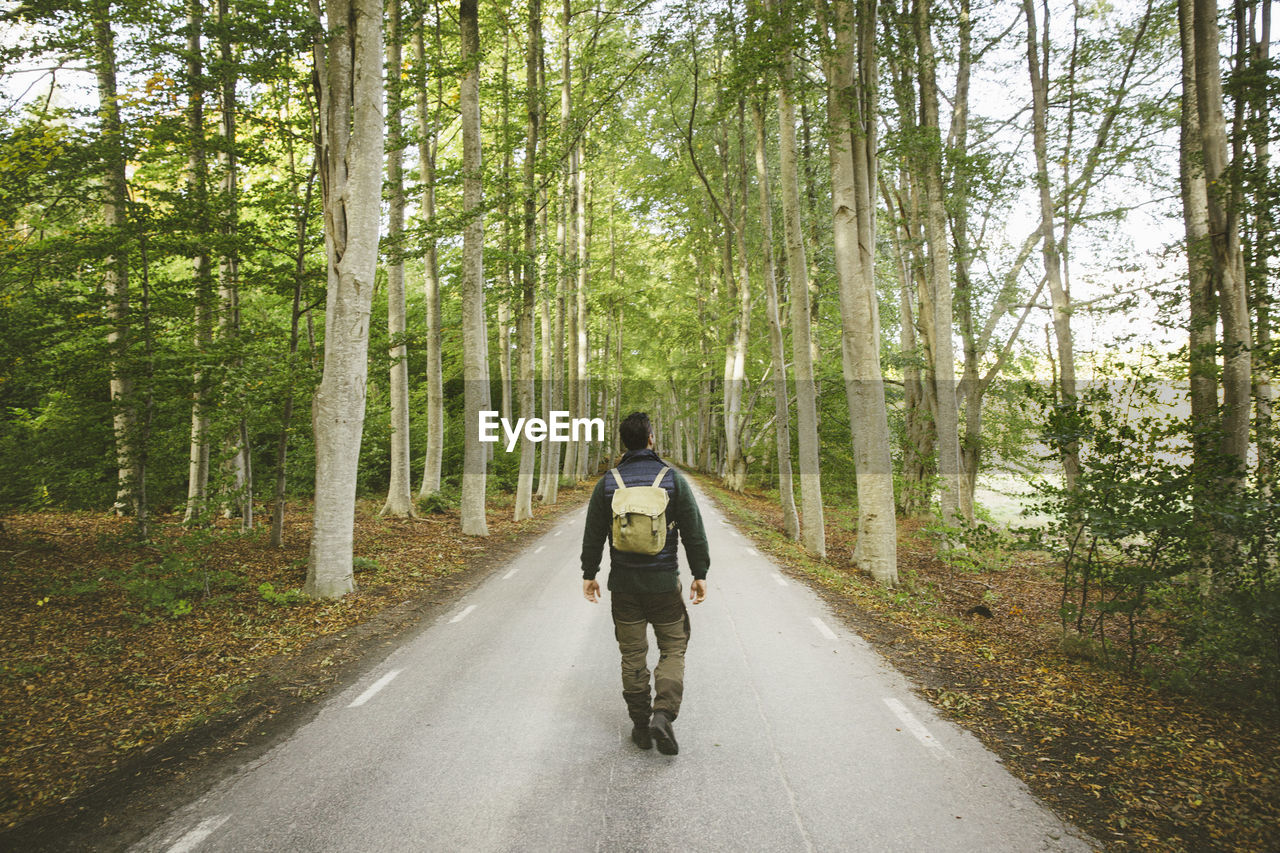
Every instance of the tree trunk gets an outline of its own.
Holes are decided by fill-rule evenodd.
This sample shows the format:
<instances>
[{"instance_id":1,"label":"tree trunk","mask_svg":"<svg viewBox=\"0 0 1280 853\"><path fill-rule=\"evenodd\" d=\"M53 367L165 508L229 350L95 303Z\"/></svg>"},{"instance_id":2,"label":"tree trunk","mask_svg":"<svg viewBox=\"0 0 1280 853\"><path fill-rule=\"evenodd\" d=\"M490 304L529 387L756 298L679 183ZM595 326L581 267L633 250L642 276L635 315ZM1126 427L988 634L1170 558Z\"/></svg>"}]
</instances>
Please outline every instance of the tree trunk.
<instances>
[{"instance_id":1,"label":"tree trunk","mask_svg":"<svg viewBox=\"0 0 1280 853\"><path fill-rule=\"evenodd\" d=\"M1255 351L1261 355L1252 366L1256 391L1255 427L1258 463L1257 478L1267 496L1271 496L1276 461L1273 384L1274 360L1268 360L1273 348L1271 311L1272 301L1269 274L1275 252L1275 206L1264 202L1258 205L1254 220L1253 255L1246 269L1246 280L1253 282L1252 302L1255 315ZM1269 144L1275 131L1274 109L1264 87L1256 87L1251 97L1249 122L1254 149L1254 168L1263 176L1270 175ZM1262 2L1260 29L1256 17L1256 1L1249 25L1249 61L1254 69L1270 68L1271 22L1273 4Z\"/></svg>"},{"instance_id":2,"label":"tree trunk","mask_svg":"<svg viewBox=\"0 0 1280 853\"><path fill-rule=\"evenodd\" d=\"M270 547L280 548L283 544L283 528L286 498L287 472L286 466L289 436L294 406L294 390L300 334L301 304L307 254L307 230L310 216L317 165L313 158L307 179L302 205L297 215L294 263L294 284L291 311L290 338L288 358L288 383L281 416L281 427L276 449L276 476L272 526L270 536ZM285 137L289 153L289 175L296 180L296 171L292 137Z\"/></svg>"},{"instance_id":3,"label":"tree trunk","mask_svg":"<svg viewBox=\"0 0 1280 853\"><path fill-rule=\"evenodd\" d=\"M540 387L541 408L544 418L548 417L551 410L553 379L552 341L553 313L550 282L547 273L546 251L539 256L538 273L541 293L539 307L540 339ZM553 442L543 441L538 445L537 498L539 502L545 502L548 490L548 470L555 468L550 464ZM539 215L539 233L545 241L548 219L545 200L545 190L540 190L539 197L541 211Z\"/></svg>"},{"instance_id":4,"label":"tree trunk","mask_svg":"<svg viewBox=\"0 0 1280 853\"><path fill-rule=\"evenodd\" d=\"M955 250L955 292L956 312L963 344L963 375L957 392L965 411L964 432L960 447L959 506L966 522L973 524L976 481L981 462L982 442L981 428L982 406L979 371L981 354L975 329L972 282L970 273L973 256L969 233L970 188L972 178L967 168L951 168L942 183L950 190L951 206L955 212L952 221L952 237ZM957 163L966 163L968 156L968 106L972 60L970 0L960 0L958 64L956 90L949 134L949 144Z\"/></svg>"},{"instance_id":5,"label":"tree trunk","mask_svg":"<svg viewBox=\"0 0 1280 853\"><path fill-rule=\"evenodd\" d=\"M417 517L411 493L411 472L408 365L408 351L405 343L406 327L406 304L404 270L404 227L405 199L403 178L402 91L402 70L401 0L383 0L388 3L387 76L387 178L389 186L388 262L387 279L390 374L389 378L391 433L390 442L390 485L381 515L393 517Z\"/></svg>"},{"instance_id":6,"label":"tree trunk","mask_svg":"<svg viewBox=\"0 0 1280 853\"><path fill-rule=\"evenodd\" d=\"M488 535L485 507L487 448L479 439L480 412L490 404L486 330L485 326L483 249L484 233L482 163L479 88L480 45L478 23L477 0L461 0L460 11L462 76L460 100L463 139L464 215L462 278L462 312L464 403L464 464L462 481L461 512L462 533L479 537Z\"/></svg>"},{"instance_id":7,"label":"tree trunk","mask_svg":"<svg viewBox=\"0 0 1280 853\"><path fill-rule=\"evenodd\" d=\"M1047 118L1048 104L1047 65L1048 24L1046 20L1044 55L1038 38L1034 0L1023 0L1024 13L1027 19L1027 44L1028 64L1033 97L1033 138L1040 198L1042 253L1051 298L1054 336L1057 352L1059 404L1068 412L1074 410L1076 403L1076 386L1073 343L1070 325L1071 309L1070 296L1064 284L1048 167L1047 142ZM1079 475L1078 442L1069 439L1062 448L1065 486L1073 491Z\"/></svg>"},{"instance_id":8,"label":"tree trunk","mask_svg":"<svg viewBox=\"0 0 1280 853\"><path fill-rule=\"evenodd\" d=\"M932 298L934 338L930 349L938 403L936 428L942 522L947 525L957 525L972 517L972 507L961 506L960 456L958 426L958 408L952 338L953 323L950 256L946 228L945 202L942 181L942 140L940 128L936 74L928 0L915 0L915 33L919 57L918 78L920 90L921 124L922 135L916 147L917 170L924 189L926 208L924 224L928 254L929 286Z\"/></svg>"},{"instance_id":9,"label":"tree trunk","mask_svg":"<svg viewBox=\"0 0 1280 853\"><path fill-rule=\"evenodd\" d=\"M1217 327L1217 307L1208 262L1208 203L1201 150L1201 138L1196 92L1193 0L1179 0L1179 24L1182 48L1182 76L1180 162L1181 189L1188 267L1189 299L1189 376L1194 465L1205 478L1214 468L1214 434L1218 426Z\"/></svg>"},{"instance_id":10,"label":"tree trunk","mask_svg":"<svg viewBox=\"0 0 1280 853\"><path fill-rule=\"evenodd\" d=\"M859 510L858 537L853 557L858 566L889 587L897 584L896 535L888 425L882 372L879 357L879 317L874 275L875 231L872 181L877 173L877 69L875 53L876 12L874 0L857 0L856 13L853 0L835 0L833 7L834 49L826 59L835 255L839 279L842 326L842 365L853 437Z\"/></svg>"},{"instance_id":11,"label":"tree trunk","mask_svg":"<svg viewBox=\"0 0 1280 853\"><path fill-rule=\"evenodd\" d=\"M127 251L121 251L104 259L104 288L110 326L107 335L109 358L109 392L112 405L117 474L117 493L114 508L118 515L131 510L137 519L140 539L146 540L146 508L141 499L144 472L136 433L137 419L132 399L133 385L128 367L130 298L129 291L129 265ZM103 224L108 231L119 233L117 244L124 247L127 239L123 232L127 223L128 195L122 124L117 89L114 34L111 28L111 0L94 0L91 9L94 31L94 65L99 99L98 114L103 145L104 186L105 190L102 211Z\"/></svg>"},{"instance_id":12,"label":"tree trunk","mask_svg":"<svg viewBox=\"0 0 1280 853\"><path fill-rule=\"evenodd\" d=\"M521 258L521 303L518 333L519 363L519 400L521 417L530 418L534 416L534 316L536 293L536 216L537 192L535 184L538 136L540 123L540 93L537 73L541 48L541 0L529 0L526 69L526 104L527 116L523 171L524 206L523 211L523 254ZM521 441L521 453L514 512L516 522L532 516L532 494L535 446L525 434Z\"/></svg>"},{"instance_id":13,"label":"tree trunk","mask_svg":"<svg viewBox=\"0 0 1280 853\"><path fill-rule=\"evenodd\" d=\"M826 554L825 525L820 476L820 446L817 424L817 394L813 339L810 310L810 295L816 284L810 277L801 210L794 99L795 80L794 55L789 47L784 47L781 59L781 83L778 93L780 175L788 278L790 282L790 310L792 353L795 373L799 475L800 479L803 545L821 558ZM771 11L775 5L771 0L766 4ZM783 25L790 30L789 21Z\"/></svg>"},{"instance_id":14,"label":"tree trunk","mask_svg":"<svg viewBox=\"0 0 1280 853\"><path fill-rule=\"evenodd\" d=\"M427 443L423 478L419 492L420 497L440 491L444 433L444 408L441 349L441 301L437 246L434 232L435 208L436 158L438 140L435 111L428 111L426 88L427 67L423 34L426 24L424 13L415 36L416 65L424 76L423 84L416 90L419 128L419 157L423 186L421 218L429 232L425 239L425 254L423 259L426 324ZM437 76L437 107L443 99L442 84ZM439 26L432 28L439 39Z\"/></svg>"},{"instance_id":15,"label":"tree trunk","mask_svg":"<svg viewBox=\"0 0 1280 853\"><path fill-rule=\"evenodd\" d=\"M566 373L565 378L567 410L576 417L579 410L579 386L577 345L576 274L578 251L579 147L575 144L568 153L567 169L562 186L562 216L565 230L561 245L561 278L564 294L561 315L564 320L566 350L562 366ZM572 14L570 0L564 0L562 14L562 33L561 126L562 138L568 141L572 132L572 102L571 25ZM572 481L577 467L576 454L578 447L575 442L564 442L561 476Z\"/></svg>"},{"instance_id":16,"label":"tree trunk","mask_svg":"<svg viewBox=\"0 0 1280 853\"><path fill-rule=\"evenodd\" d=\"M905 220L894 226L892 240L899 277L899 347L903 357L904 415L904 430L901 445L901 473L903 485L897 496L898 506L903 515L914 517L923 514L929 510L933 476L934 419L929 406L925 383L920 367L921 359L920 345L916 335L916 305L912 297L914 275L908 260L910 250L906 244L910 239L910 226ZM900 209L904 219L906 212L901 205L895 205L887 183L881 179L882 192L888 210Z\"/></svg>"},{"instance_id":17,"label":"tree trunk","mask_svg":"<svg viewBox=\"0 0 1280 853\"><path fill-rule=\"evenodd\" d=\"M590 416L590 396L588 374L588 357L587 296L590 243L588 182L585 167L585 144L580 142L578 148L578 167L575 172L577 200L577 271L575 293L575 326L576 339L574 352L576 357L577 401L575 417L586 418ZM577 483L586 476L588 451L585 429L582 439L575 443L573 457L575 465L570 474L572 482Z\"/></svg>"},{"instance_id":18,"label":"tree trunk","mask_svg":"<svg viewBox=\"0 0 1280 853\"><path fill-rule=\"evenodd\" d=\"M1247 469L1250 432L1252 338L1240 237L1238 204L1233 189L1234 182L1228 177L1229 160L1221 81L1219 46L1220 35L1216 2L1194 0L1194 62L1198 117L1206 192L1209 233L1208 271L1211 287L1219 294L1219 311L1222 321L1223 369L1222 454L1236 464L1240 473Z\"/></svg>"},{"instance_id":19,"label":"tree trunk","mask_svg":"<svg viewBox=\"0 0 1280 853\"><path fill-rule=\"evenodd\" d=\"M187 61L188 95L187 124L189 148L187 186L195 239L201 247L193 259L195 294L195 344L197 365L193 373L193 396L189 464L188 493L184 522L191 522L203 515L207 493L210 455L209 416L210 401L209 376L204 362L212 339L213 307L213 281L210 256L202 242L208 238L208 173L204 134L202 36L204 26L202 0L187 0L188 22Z\"/></svg>"},{"instance_id":20,"label":"tree trunk","mask_svg":"<svg viewBox=\"0 0 1280 853\"><path fill-rule=\"evenodd\" d=\"M228 0L218 0L216 12L219 31L220 130L222 141L219 157L223 202L220 232L224 242L220 255L218 288L221 307L219 318L221 338L237 350L240 330L240 314L238 280L238 256L235 248L238 232L238 199L236 101L236 74L232 49ZM240 516L242 532L254 527L252 470L244 395L239 389L236 394L235 408L239 413L238 421L224 440L227 449L225 471L233 487L233 501ZM224 517L232 517L232 502L224 502ZM236 367L242 367L243 360L237 351L233 361Z\"/></svg>"},{"instance_id":21,"label":"tree trunk","mask_svg":"<svg viewBox=\"0 0 1280 853\"><path fill-rule=\"evenodd\" d=\"M352 549L358 461L365 410L370 308L377 266L383 153L382 0L327 0L328 32L316 35L316 76L320 90L320 152L324 195L327 280L324 363L322 379L313 400L316 465L314 521L305 590L312 597L334 598L353 590Z\"/></svg>"},{"instance_id":22,"label":"tree trunk","mask_svg":"<svg viewBox=\"0 0 1280 853\"><path fill-rule=\"evenodd\" d=\"M763 256L763 272L774 387L775 419L774 425L779 492L786 536L797 541L801 535L800 522L796 509L790 450L790 419L784 344L780 316L773 250L772 204L768 182L764 105L759 101L752 101L752 112L755 135L755 163L760 207L761 241ZM744 200L747 194L745 162L742 169L742 189Z\"/></svg>"}]
</instances>

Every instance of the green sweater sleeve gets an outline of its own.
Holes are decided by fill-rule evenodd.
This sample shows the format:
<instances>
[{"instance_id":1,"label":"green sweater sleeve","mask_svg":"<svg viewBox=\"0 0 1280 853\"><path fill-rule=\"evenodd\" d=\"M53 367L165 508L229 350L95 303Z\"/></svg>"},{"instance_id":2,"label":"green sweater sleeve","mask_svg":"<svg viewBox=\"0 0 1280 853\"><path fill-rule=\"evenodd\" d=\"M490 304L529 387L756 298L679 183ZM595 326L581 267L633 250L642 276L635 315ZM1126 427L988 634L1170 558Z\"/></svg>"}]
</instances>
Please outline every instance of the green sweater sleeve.
<instances>
[{"instance_id":1,"label":"green sweater sleeve","mask_svg":"<svg viewBox=\"0 0 1280 853\"><path fill-rule=\"evenodd\" d=\"M684 545L685 553L692 574L695 579L705 579L710 564L708 544L699 508L691 488L682 475L673 469L675 484L675 520Z\"/></svg>"},{"instance_id":2,"label":"green sweater sleeve","mask_svg":"<svg viewBox=\"0 0 1280 853\"><path fill-rule=\"evenodd\" d=\"M581 556L581 563L584 581L594 579L599 572L604 544L608 537L611 525L611 511L605 500L605 481L602 477L594 489L588 505L584 528Z\"/></svg>"}]
</instances>

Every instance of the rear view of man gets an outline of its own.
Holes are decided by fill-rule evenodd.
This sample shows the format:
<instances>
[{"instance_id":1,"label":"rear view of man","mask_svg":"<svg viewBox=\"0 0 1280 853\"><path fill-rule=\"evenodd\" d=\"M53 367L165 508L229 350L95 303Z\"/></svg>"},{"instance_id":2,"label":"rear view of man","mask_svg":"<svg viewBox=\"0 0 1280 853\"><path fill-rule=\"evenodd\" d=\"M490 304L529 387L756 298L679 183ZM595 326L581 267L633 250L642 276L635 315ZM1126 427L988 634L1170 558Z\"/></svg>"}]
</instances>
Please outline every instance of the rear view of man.
<instances>
[{"instance_id":1,"label":"rear view of man","mask_svg":"<svg viewBox=\"0 0 1280 853\"><path fill-rule=\"evenodd\" d=\"M581 558L584 597L593 604L600 599L600 587L597 579L604 542L609 539L611 568L608 579L615 633L621 651L623 695L633 726L631 738L641 749L649 749L656 740L659 751L670 756L679 753L672 723L677 718L683 694L684 660L690 626L679 579L678 544L683 536L686 556L693 578L689 600L698 605L705 599L709 552L700 513L688 482L654 452L651 424L647 414L635 411L621 422L620 434L627 451L617 466L599 481L590 500L586 517ZM668 495L664 516L660 516L665 530L665 544L655 528L657 553L636 552L630 539L621 543L615 518L619 488L640 493L647 487L658 487ZM648 625L652 624L660 655L653 674L653 696L647 662Z\"/></svg>"}]
</instances>

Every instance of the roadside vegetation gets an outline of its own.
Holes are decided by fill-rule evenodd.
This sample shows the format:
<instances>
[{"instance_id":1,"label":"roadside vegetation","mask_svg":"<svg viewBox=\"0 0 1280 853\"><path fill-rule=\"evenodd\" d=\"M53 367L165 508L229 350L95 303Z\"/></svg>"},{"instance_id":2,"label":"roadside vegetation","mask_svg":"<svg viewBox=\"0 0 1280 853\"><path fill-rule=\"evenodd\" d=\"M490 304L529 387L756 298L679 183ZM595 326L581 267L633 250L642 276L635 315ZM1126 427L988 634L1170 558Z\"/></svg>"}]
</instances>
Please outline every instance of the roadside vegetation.
<instances>
[{"instance_id":1,"label":"roadside vegetation","mask_svg":"<svg viewBox=\"0 0 1280 853\"><path fill-rule=\"evenodd\" d=\"M419 519L388 519L377 516L378 502L361 500L356 517L356 592L339 600L313 600L301 594L309 537L306 508L290 513L283 548L268 547L266 527L246 535L227 521L196 529L185 528L178 517L156 517L152 541L141 546L132 538L132 521L93 513L46 511L8 514L0 537L0 622L0 742L0 827L11 828L23 820L55 808L103 780L115 767L133 762L150 774L146 756L173 739L236 713L274 715L282 702L313 700L333 686L344 666L364 652L359 626L382 619L393 624L382 633L411 628L433 605L444 604L576 502L579 490L566 490L566 500L520 528L508 518L512 495L494 495L490 514L491 540L484 544L461 534L447 491L423 503Z\"/></svg>"}]
</instances>

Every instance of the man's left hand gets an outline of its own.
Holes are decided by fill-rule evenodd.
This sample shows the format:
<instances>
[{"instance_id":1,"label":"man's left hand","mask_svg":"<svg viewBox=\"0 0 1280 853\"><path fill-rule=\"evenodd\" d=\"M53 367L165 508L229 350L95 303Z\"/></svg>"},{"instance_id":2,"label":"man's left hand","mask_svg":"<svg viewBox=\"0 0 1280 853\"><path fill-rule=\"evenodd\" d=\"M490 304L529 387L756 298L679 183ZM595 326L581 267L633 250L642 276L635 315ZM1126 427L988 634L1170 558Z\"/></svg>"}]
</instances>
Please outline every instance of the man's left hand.
<instances>
[{"instance_id":1,"label":"man's left hand","mask_svg":"<svg viewBox=\"0 0 1280 853\"><path fill-rule=\"evenodd\" d=\"M594 579L588 580L584 579L583 584L583 594L587 601L594 603L600 601L600 587L598 581Z\"/></svg>"},{"instance_id":2,"label":"man's left hand","mask_svg":"<svg viewBox=\"0 0 1280 853\"><path fill-rule=\"evenodd\" d=\"M705 579L696 579L692 581L690 589L690 599L694 605L702 603L706 596L707 587Z\"/></svg>"}]
</instances>

